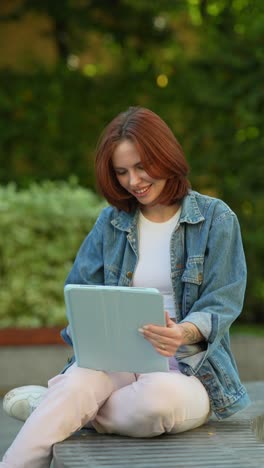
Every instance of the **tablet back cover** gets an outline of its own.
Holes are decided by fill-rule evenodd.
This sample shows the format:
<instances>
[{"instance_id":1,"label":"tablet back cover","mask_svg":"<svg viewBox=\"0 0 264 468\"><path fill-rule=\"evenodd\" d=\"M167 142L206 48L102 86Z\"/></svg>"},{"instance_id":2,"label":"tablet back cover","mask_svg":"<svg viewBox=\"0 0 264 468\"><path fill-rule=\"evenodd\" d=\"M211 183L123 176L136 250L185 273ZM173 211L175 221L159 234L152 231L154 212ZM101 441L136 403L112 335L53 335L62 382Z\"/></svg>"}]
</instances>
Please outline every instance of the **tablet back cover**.
<instances>
[{"instance_id":1,"label":"tablet back cover","mask_svg":"<svg viewBox=\"0 0 264 468\"><path fill-rule=\"evenodd\" d=\"M150 288L115 287L105 286L67 285L64 290L67 313L71 330L77 365L81 367L109 371L136 372L140 373L160 371L168 371L168 359L157 352L153 347L140 333L137 329L149 323L160 325L165 325L165 319L163 307L163 299L158 290Z\"/></svg>"}]
</instances>

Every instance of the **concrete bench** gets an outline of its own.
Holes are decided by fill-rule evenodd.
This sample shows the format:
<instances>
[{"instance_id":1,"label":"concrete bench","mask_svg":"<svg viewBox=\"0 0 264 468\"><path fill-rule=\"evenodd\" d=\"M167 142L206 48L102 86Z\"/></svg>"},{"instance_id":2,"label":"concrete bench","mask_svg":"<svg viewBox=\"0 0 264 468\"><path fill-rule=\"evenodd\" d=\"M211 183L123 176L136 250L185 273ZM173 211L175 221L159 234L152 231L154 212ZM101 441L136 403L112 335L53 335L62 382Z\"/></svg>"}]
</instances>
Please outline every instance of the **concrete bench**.
<instances>
[{"instance_id":1,"label":"concrete bench","mask_svg":"<svg viewBox=\"0 0 264 468\"><path fill-rule=\"evenodd\" d=\"M221 468L225 467L254 468L261 468L264 464L264 441L258 440L256 433L256 427L260 432L256 417L264 413L264 382L252 382L246 384L253 403L249 408L225 421L218 421L212 418L207 424L199 428L181 434L173 435L166 434L158 437L149 439L124 437L113 435L101 435L92 430L83 429L68 439L54 446L53 457L54 468L72 468L76 467L97 468L172 468L200 467Z\"/></svg>"}]
</instances>

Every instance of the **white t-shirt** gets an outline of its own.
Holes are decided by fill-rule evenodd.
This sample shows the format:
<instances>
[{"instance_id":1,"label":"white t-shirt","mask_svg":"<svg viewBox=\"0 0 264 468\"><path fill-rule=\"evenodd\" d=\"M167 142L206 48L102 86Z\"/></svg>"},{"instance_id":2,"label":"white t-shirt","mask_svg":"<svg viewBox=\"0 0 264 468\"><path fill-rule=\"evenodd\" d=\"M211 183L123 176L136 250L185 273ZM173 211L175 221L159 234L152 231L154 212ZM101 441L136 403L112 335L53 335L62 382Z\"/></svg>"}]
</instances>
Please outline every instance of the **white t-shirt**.
<instances>
[{"instance_id":1,"label":"white t-shirt","mask_svg":"<svg viewBox=\"0 0 264 468\"><path fill-rule=\"evenodd\" d=\"M134 272L133 281L133 286L138 287L150 287L157 288L163 296L164 302L164 310L168 311L171 318L175 318L175 310L171 278L170 247L171 236L179 220L181 209L179 209L176 214L172 216L169 220L160 223L151 221L144 217L144 215L140 212L138 224L139 250L139 259Z\"/></svg>"}]
</instances>

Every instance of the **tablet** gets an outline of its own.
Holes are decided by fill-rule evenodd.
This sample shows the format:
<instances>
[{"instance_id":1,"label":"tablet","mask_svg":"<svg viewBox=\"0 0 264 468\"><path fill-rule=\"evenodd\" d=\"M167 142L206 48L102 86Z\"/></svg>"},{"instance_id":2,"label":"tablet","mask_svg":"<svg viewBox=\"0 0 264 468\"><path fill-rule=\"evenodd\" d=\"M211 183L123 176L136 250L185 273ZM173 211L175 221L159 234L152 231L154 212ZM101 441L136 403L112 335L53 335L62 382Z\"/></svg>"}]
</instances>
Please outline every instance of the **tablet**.
<instances>
[{"instance_id":1,"label":"tablet","mask_svg":"<svg viewBox=\"0 0 264 468\"><path fill-rule=\"evenodd\" d=\"M138 329L147 324L165 325L165 316L163 306L163 298L157 289L148 288L78 285L69 283L64 289L66 307L77 365L81 367L107 371L131 372L140 373L163 371L165 372L169 370L168 358L160 355L148 341L141 334Z\"/></svg>"}]
</instances>

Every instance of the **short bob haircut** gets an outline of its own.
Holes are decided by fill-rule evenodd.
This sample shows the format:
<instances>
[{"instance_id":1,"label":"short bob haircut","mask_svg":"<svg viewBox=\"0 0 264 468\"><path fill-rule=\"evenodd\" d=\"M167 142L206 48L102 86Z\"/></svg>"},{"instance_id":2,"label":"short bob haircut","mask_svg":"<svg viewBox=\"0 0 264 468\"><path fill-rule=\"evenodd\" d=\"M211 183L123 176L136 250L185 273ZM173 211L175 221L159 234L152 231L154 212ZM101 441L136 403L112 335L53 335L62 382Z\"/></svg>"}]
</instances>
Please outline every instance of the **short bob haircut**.
<instances>
[{"instance_id":1,"label":"short bob haircut","mask_svg":"<svg viewBox=\"0 0 264 468\"><path fill-rule=\"evenodd\" d=\"M98 189L110 204L119 209L129 212L134 210L139 204L136 198L126 191L119 183L115 174L112 163L112 157L116 148L122 141L127 140L131 141L135 146L140 156L143 168L152 178L159 179L167 179L164 189L155 202L166 205L170 205L181 201L188 192L190 185L188 178L188 165L183 151L181 146L166 123L156 114L148 109L140 107L130 107L127 111L121 113L115 117L105 129L98 143L96 154L95 167Z\"/></svg>"}]
</instances>

